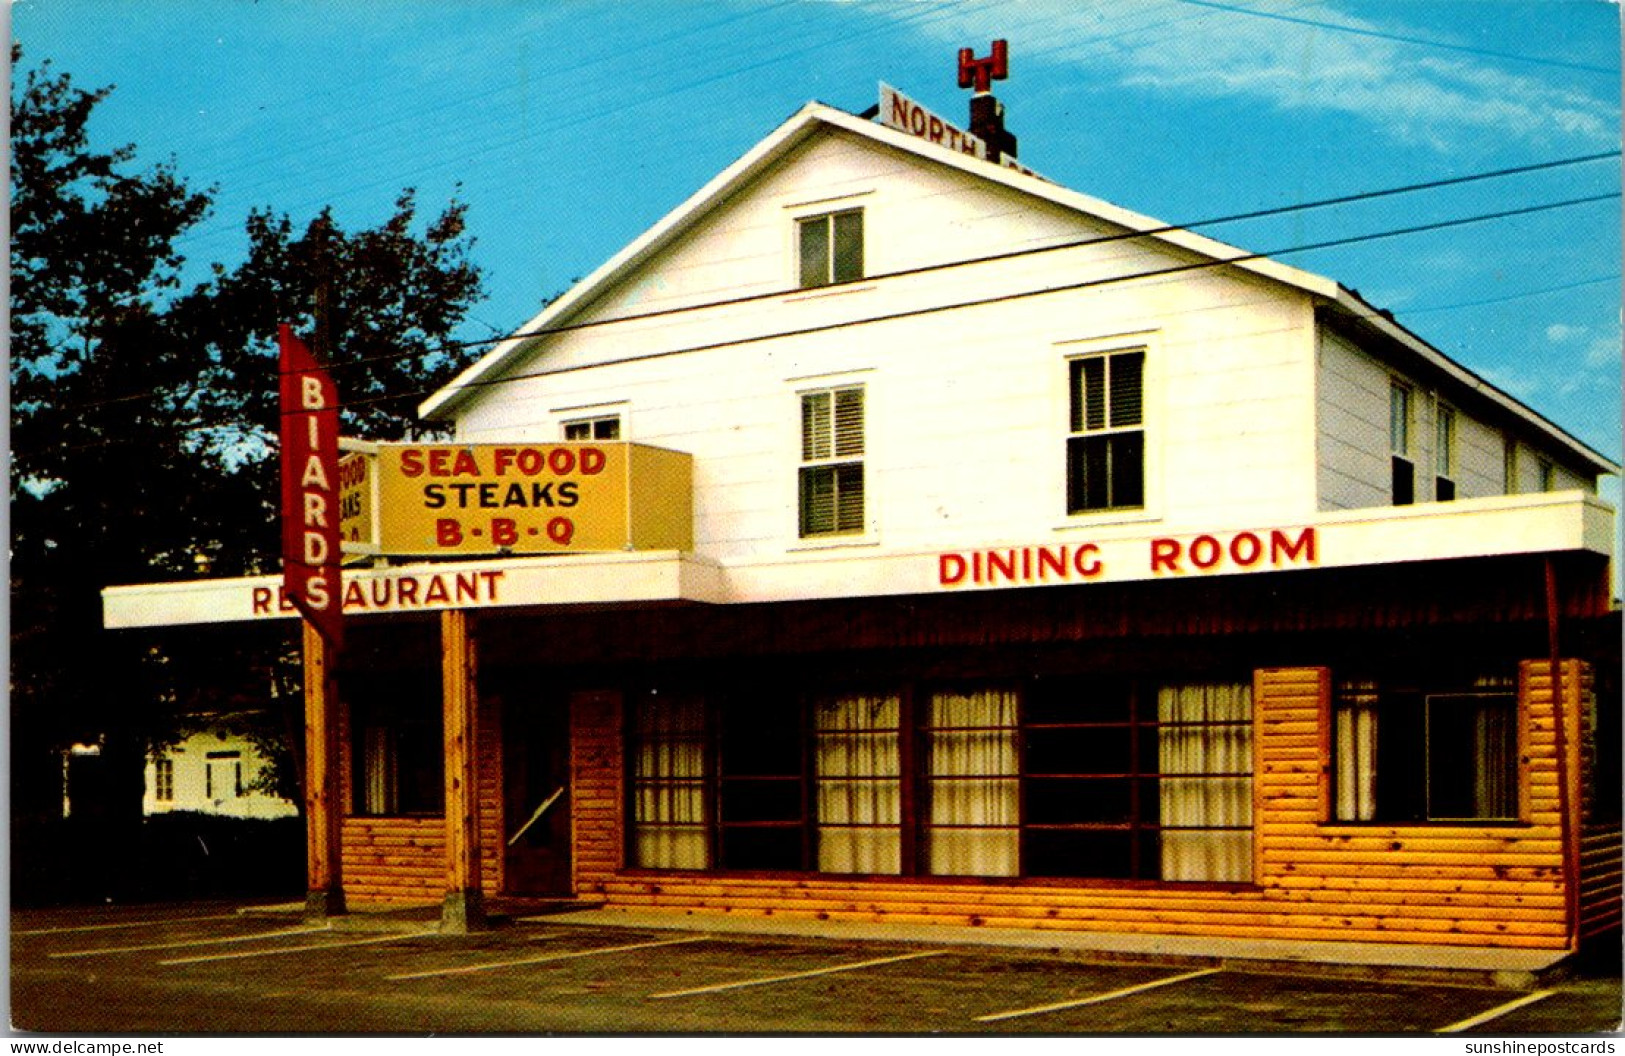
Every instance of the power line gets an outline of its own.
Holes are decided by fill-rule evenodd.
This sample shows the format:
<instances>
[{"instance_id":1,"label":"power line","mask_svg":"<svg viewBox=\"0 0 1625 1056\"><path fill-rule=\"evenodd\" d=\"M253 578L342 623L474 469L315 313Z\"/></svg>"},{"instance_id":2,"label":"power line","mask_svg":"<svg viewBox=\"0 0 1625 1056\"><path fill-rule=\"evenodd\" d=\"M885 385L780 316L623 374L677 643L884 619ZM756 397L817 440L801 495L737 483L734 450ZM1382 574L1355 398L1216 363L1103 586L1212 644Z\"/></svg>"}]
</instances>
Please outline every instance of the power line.
<instances>
[{"instance_id":1,"label":"power line","mask_svg":"<svg viewBox=\"0 0 1625 1056\"><path fill-rule=\"evenodd\" d=\"M1584 64L1497 51L1465 45L1460 45L1338 23L1327 22L1215 2L1211 0L1176 0L1184 4L1277 21L1331 30L1402 43L1472 54L1518 62L1618 76L1621 72L1619 68Z\"/></svg>"},{"instance_id":2,"label":"power line","mask_svg":"<svg viewBox=\"0 0 1625 1056\"><path fill-rule=\"evenodd\" d=\"M933 264L866 276L866 282L920 275L970 265L995 262L1200 228L1340 205L1589 163L1621 155L1617 150L1539 162L1257 210L1177 224L1166 224L1144 229ZM360 358L327 365L335 373L375 363L403 360L437 353L574 332L628 322L645 321L687 312L741 305L784 296L784 289L686 306L509 333L498 337L441 343L421 351ZM73 410L87 410L154 397L163 389L150 390L74 405Z\"/></svg>"}]
</instances>

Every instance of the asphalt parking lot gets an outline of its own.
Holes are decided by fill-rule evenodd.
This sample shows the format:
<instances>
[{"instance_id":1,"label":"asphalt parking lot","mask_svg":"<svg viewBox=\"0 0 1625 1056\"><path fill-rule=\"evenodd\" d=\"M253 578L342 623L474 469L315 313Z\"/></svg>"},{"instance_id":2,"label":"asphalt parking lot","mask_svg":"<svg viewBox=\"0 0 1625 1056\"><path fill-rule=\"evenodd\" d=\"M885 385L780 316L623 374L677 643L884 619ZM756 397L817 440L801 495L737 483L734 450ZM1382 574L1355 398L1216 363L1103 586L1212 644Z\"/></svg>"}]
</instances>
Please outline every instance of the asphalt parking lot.
<instances>
[{"instance_id":1,"label":"asphalt parking lot","mask_svg":"<svg viewBox=\"0 0 1625 1056\"><path fill-rule=\"evenodd\" d=\"M1278 1034L1282 1033L1576 1035L1618 1030L1621 1000L1619 978L1582 978L1534 991L1232 971L1182 964L1098 964L1044 951L714 933L521 921L472 935L441 935L427 922L408 931L351 930L239 912L237 904L195 904L14 911L11 920L12 1029L43 1034L509 1033L604 1034Z\"/></svg>"}]
</instances>

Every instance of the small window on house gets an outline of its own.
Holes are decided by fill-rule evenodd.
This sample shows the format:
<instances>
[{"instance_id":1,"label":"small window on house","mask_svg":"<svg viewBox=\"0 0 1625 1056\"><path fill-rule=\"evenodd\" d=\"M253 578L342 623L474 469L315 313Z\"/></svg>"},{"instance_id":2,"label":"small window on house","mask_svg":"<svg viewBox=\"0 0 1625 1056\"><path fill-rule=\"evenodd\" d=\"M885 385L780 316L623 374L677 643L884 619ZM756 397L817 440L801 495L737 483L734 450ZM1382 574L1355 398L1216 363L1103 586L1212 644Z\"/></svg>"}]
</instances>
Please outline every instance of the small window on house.
<instances>
[{"instance_id":1,"label":"small window on house","mask_svg":"<svg viewBox=\"0 0 1625 1056\"><path fill-rule=\"evenodd\" d=\"M213 751L206 754L205 765L205 795L209 799L239 797L243 794L242 786L240 751Z\"/></svg>"},{"instance_id":2,"label":"small window on house","mask_svg":"<svg viewBox=\"0 0 1625 1056\"><path fill-rule=\"evenodd\" d=\"M1457 495L1454 477L1456 418L1453 408L1441 404L1437 407L1435 423L1435 501L1453 501Z\"/></svg>"},{"instance_id":3,"label":"small window on house","mask_svg":"<svg viewBox=\"0 0 1625 1056\"><path fill-rule=\"evenodd\" d=\"M172 802L174 798L174 764L172 759L160 759L155 762L155 784L154 795L156 800L160 802Z\"/></svg>"},{"instance_id":4,"label":"small window on house","mask_svg":"<svg viewBox=\"0 0 1625 1056\"><path fill-rule=\"evenodd\" d=\"M1415 502L1415 467L1411 455L1411 417L1412 389L1396 382L1390 386L1390 438L1392 473L1392 504L1397 505L1409 505Z\"/></svg>"},{"instance_id":5,"label":"small window on house","mask_svg":"<svg viewBox=\"0 0 1625 1056\"><path fill-rule=\"evenodd\" d=\"M1518 445L1515 439L1509 436L1504 438L1503 445L1503 492L1508 495L1514 495L1519 493L1519 466Z\"/></svg>"},{"instance_id":6,"label":"small window on house","mask_svg":"<svg viewBox=\"0 0 1625 1056\"><path fill-rule=\"evenodd\" d=\"M1554 491L1556 487L1555 468L1552 462L1543 458L1537 461L1539 486L1541 492L1549 492Z\"/></svg>"},{"instance_id":7,"label":"small window on house","mask_svg":"<svg viewBox=\"0 0 1625 1056\"><path fill-rule=\"evenodd\" d=\"M1512 820L1517 818L1518 703L1514 678L1485 676L1442 685L1404 677L1339 681L1333 703L1334 797L1332 819L1338 821Z\"/></svg>"},{"instance_id":8,"label":"small window on house","mask_svg":"<svg viewBox=\"0 0 1625 1056\"><path fill-rule=\"evenodd\" d=\"M801 465L799 471L799 534L803 538L863 532L865 523L864 420L864 389L860 386L816 390L801 394Z\"/></svg>"},{"instance_id":9,"label":"small window on house","mask_svg":"<svg viewBox=\"0 0 1625 1056\"><path fill-rule=\"evenodd\" d=\"M1067 443L1067 509L1069 514L1145 506L1144 468L1145 452L1143 403L1144 349L1077 358L1069 361L1069 435Z\"/></svg>"},{"instance_id":10,"label":"small window on house","mask_svg":"<svg viewBox=\"0 0 1625 1056\"><path fill-rule=\"evenodd\" d=\"M799 284L801 288L813 288L854 281L862 278L864 269L863 214L861 210L851 210L812 217L798 221L799 264Z\"/></svg>"},{"instance_id":11,"label":"small window on house","mask_svg":"<svg viewBox=\"0 0 1625 1056\"><path fill-rule=\"evenodd\" d=\"M591 418L563 422L563 437L564 441L619 440L621 433L621 423L619 415L608 415Z\"/></svg>"}]
</instances>

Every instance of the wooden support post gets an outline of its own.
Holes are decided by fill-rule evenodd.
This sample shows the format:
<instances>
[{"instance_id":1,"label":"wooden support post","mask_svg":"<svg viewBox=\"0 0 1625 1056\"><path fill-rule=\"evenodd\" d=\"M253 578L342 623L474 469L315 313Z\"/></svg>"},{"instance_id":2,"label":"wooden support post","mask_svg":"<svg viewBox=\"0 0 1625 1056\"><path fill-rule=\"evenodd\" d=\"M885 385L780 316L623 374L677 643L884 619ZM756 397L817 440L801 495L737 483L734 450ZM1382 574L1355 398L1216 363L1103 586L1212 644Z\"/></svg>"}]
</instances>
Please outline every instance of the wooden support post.
<instances>
[{"instance_id":1,"label":"wooden support post","mask_svg":"<svg viewBox=\"0 0 1625 1056\"><path fill-rule=\"evenodd\" d=\"M442 911L441 930L451 932L477 930L486 926L480 880L476 795L475 701L476 663L474 643L469 634L467 612L448 609L442 613L443 715L445 760L446 888Z\"/></svg>"},{"instance_id":2,"label":"wooden support post","mask_svg":"<svg viewBox=\"0 0 1625 1056\"><path fill-rule=\"evenodd\" d=\"M1560 597L1558 589L1556 567L1552 557L1548 555L1544 563L1546 603L1548 630L1548 669L1554 730L1559 810L1559 831L1564 860L1564 880L1566 943L1569 950L1578 949L1579 907L1579 819L1574 815L1579 807L1579 798L1572 782L1577 770L1576 760L1570 758L1570 731L1565 699L1559 632Z\"/></svg>"},{"instance_id":3,"label":"wooden support post","mask_svg":"<svg viewBox=\"0 0 1625 1056\"><path fill-rule=\"evenodd\" d=\"M338 760L337 697L331 653L324 639L307 620L303 624L305 735L304 789L307 836L307 888L306 917L317 919L345 913L340 857L341 797L338 785Z\"/></svg>"}]
</instances>

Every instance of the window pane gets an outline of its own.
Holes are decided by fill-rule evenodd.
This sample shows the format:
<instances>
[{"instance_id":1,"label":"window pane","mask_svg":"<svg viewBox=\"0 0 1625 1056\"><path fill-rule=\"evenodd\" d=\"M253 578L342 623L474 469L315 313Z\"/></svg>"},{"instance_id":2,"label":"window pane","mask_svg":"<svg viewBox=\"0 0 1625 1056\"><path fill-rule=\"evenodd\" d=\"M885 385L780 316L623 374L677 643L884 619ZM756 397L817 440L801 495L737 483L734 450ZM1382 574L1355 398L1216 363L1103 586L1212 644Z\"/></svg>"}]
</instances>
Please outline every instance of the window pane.
<instances>
[{"instance_id":1,"label":"window pane","mask_svg":"<svg viewBox=\"0 0 1625 1056\"><path fill-rule=\"evenodd\" d=\"M859 211L837 214L833 217L834 235L833 281L837 283L855 281L863 276L863 214Z\"/></svg>"},{"instance_id":2,"label":"window pane","mask_svg":"<svg viewBox=\"0 0 1625 1056\"><path fill-rule=\"evenodd\" d=\"M1409 505L1415 502L1414 477L1414 466L1409 459L1394 455L1392 459L1392 493L1394 506Z\"/></svg>"},{"instance_id":3,"label":"window pane","mask_svg":"<svg viewBox=\"0 0 1625 1056\"><path fill-rule=\"evenodd\" d=\"M1019 803L1016 740L1017 695L1010 691L992 690L969 693L935 693L929 701L927 738L929 811L926 827L926 871L938 875L1008 876L1017 874Z\"/></svg>"},{"instance_id":4,"label":"window pane","mask_svg":"<svg viewBox=\"0 0 1625 1056\"><path fill-rule=\"evenodd\" d=\"M826 872L857 873L900 873L901 864L900 700L896 697L851 695L821 700L814 704L817 838L817 869Z\"/></svg>"},{"instance_id":5,"label":"window pane","mask_svg":"<svg viewBox=\"0 0 1625 1056\"><path fill-rule=\"evenodd\" d=\"M828 391L802 394L802 459L806 461L831 457L831 395Z\"/></svg>"},{"instance_id":6,"label":"window pane","mask_svg":"<svg viewBox=\"0 0 1625 1056\"><path fill-rule=\"evenodd\" d=\"M1124 831L1027 830L1022 841L1026 875L1030 876L1116 878L1130 878L1136 875L1134 856L1134 834ZM1143 832L1141 840L1155 839L1153 832Z\"/></svg>"},{"instance_id":7,"label":"window pane","mask_svg":"<svg viewBox=\"0 0 1625 1056\"><path fill-rule=\"evenodd\" d=\"M1142 420L1142 381L1144 352L1134 352L1114 355L1110 359L1110 422L1113 427L1139 425Z\"/></svg>"},{"instance_id":8,"label":"window pane","mask_svg":"<svg viewBox=\"0 0 1625 1056\"><path fill-rule=\"evenodd\" d=\"M1409 454L1410 390L1402 386L1395 384L1390 387L1390 428L1391 452L1400 455Z\"/></svg>"},{"instance_id":9,"label":"window pane","mask_svg":"<svg viewBox=\"0 0 1625 1056\"><path fill-rule=\"evenodd\" d=\"M829 249L829 218L825 216L802 221L799 225L799 248L800 252L799 269L800 287L807 288L829 285L830 280Z\"/></svg>"},{"instance_id":10,"label":"window pane","mask_svg":"<svg viewBox=\"0 0 1625 1056\"><path fill-rule=\"evenodd\" d=\"M1448 477L1452 474L1455 425L1455 414L1449 407L1441 406L1437 409L1436 422L1435 455L1435 472L1440 476Z\"/></svg>"},{"instance_id":11,"label":"window pane","mask_svg":"<svg viewBox=\"0 0 1625 1056\"><path fill-rule=\"evenodd\" d=\"M1086 436L1069 438L1067 449L1068 465L1068 513L1107 508L1107 485L1106 458L1107 436Z\"/></svg>"},{"instance_id":12,"label":"window pane","mask_svg":"<svg viewBox=\"0 0 1625 1056\"><path fill-rule=\"evenodd\" d=\"M1105 375L1106 363L1103 357L1081 360L1081 391L1074 397L1080 399L1083 410L1082 428L1090 430L1103 428L1106 424L1105 409Z\"/></svg>"},{"instance_id":13,"label":"window pane","mask_svg":"<svg viewBox=\"0 0 1625 1056\"><path fill-rule=\"evenodd\" d=\"M858 532L864 529L864 467L862 463L854 463L835 466L835 530L839 532Z\"/></svg>"},{"instance_id":14,"label":"window pane","mask_svg":"<svg viewBox=\"0 0 1625 1056\"><path fill-rule=\"evenodd\" d=\"M598 419L593 424L593 438L601 440L615 440L620 438L620 421L618 417Z\"/></svg>"},{"instance_id":15,"label":"window pane","mask_svg":"<svg viewBox=\"0 0 1625 1056\"><path fill-rule=\"evenodd\" d=\"M564 424L563 431L563 440L568 441L582 441L590 438L590 422L572 422Z\"/></svg>"},{"instance_id":16,"label":"window pane","mask_svg":"<svg viewBox=\"0 0 1625 1056\"><path fill-rule=\"evenodd\" d=\"M805 537L833 532L835 528L835 475L836 467L832 466L803 467L800 472L800 534Z\"/></svg>"},{"instance_id":17,"label":"window pane","mask_svg":"<svg viewBox=\"0 0 1625 1056\"><path fill-rule=\"evenodd\" d=\"M1430 818L1515 818L1517 814L1516 775L1516 698L1511 694L1493 693L1435 694L1427 697L1428 813Z\"/></svg>"},{"instance_id":18,"label":"window pane","mask_svg":"<svg viewBox=\"0 0 1625 1056\"><path fill-rule=\"evenodd\" d=\"M864 394L861 388L835 390L834 395L834 441L833 452L836 457L849 457L864 454Z\"/></svg>"},{"instance_id":19,"label":"window pane","mask_svg":"<svg viewBox=\"0 0 1625 1056\"><path fill-rule=\"evenodd\" d=\"M1144 506L1143 433L1136 431L1110 436L1110 482L1111 486L1110 505L1115 508Z\"/></svg>"}]
</instances>

